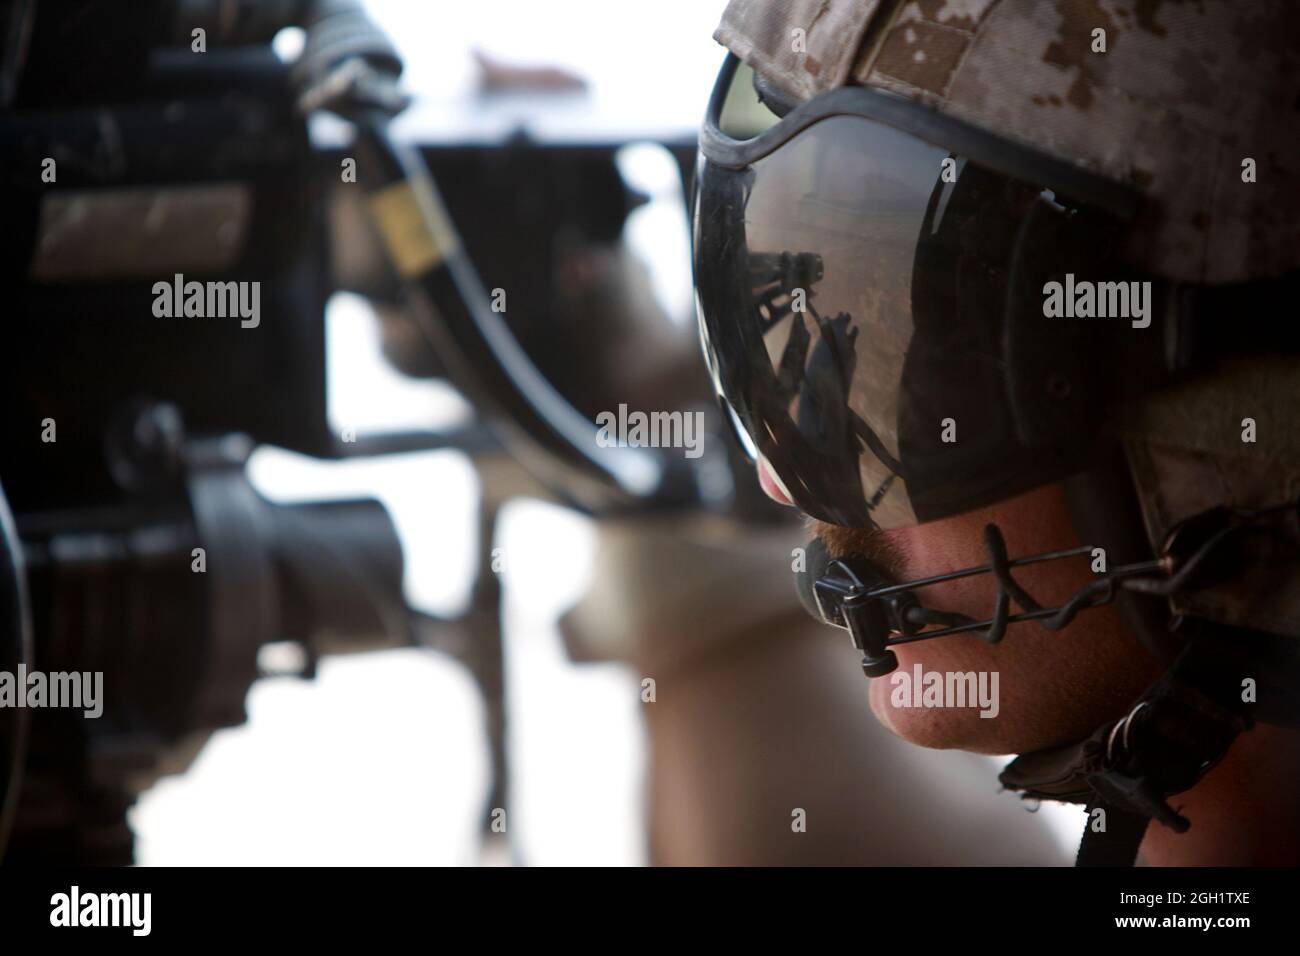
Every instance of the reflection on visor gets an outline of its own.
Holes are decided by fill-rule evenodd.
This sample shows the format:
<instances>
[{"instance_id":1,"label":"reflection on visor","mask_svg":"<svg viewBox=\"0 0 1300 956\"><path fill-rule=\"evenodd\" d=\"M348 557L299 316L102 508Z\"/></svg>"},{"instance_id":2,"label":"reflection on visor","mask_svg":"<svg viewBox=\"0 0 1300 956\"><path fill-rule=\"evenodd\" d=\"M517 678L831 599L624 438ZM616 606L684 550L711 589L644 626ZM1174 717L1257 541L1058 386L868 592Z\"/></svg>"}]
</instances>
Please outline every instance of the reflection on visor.
<instances>
[{"instance_id":1,"label":"reflection on visor","mask_svg":"<svg viewBox=\"0 0 1300 956\"><path fill-rule=\"evenodd\" d=\"M1016 244L1035 204L1046 204L1042 189L990 171L919 138L860 116L833 115L817 120L747 166L735 169L708 161L701 163L696 205L696 273L703 337L717 385L759 452L766 456L801 509L824 520L851 526L901 527L978 506L1038 483L1060 465L1021 445L1006 394L1004 315Z\"/></svg>"},{"instance_id":2,"label":"reflection on visor","mask_svg":"<svg viewBox=\"0 0 1300 956\"><path fill-rule=\"evenodd\" d=\"M756 441L804 509L816 513L808 497L860 503L853 522L866 524L869 510L876 520L900 525L915 522L901 478L897 422L901 370L911 337L911 280L913 253L942 151L848 118L824 120L744 172L717 171L709 187L731 193L727 207L743 211L744 290L733 285L728 293L748 306L731 332L745 331L745 358L763 358L739 404ZM734 282L741 262L707 265L728 270Z\"/></svg>"}]
</instances>

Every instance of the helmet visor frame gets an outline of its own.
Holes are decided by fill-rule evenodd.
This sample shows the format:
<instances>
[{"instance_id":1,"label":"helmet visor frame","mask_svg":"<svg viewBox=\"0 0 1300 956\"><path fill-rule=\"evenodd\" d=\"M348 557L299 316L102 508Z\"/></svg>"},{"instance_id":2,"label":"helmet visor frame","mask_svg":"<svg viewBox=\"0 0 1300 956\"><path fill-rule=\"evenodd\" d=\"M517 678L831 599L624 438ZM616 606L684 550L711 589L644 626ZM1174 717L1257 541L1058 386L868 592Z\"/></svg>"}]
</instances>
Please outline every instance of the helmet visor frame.
<instances>
[{"instance_id":1,"label":"helmet visor frame","mask_svg":"<svg viewBox=\"0 0 1300 956\"><path fill-rule=\"evenodd\" d=\"M722 67L703 129L691 212L701 344L727 418L771 465L801 511L847 527L901 527L969 510L1065 476L1083 465L1089 441L1042 442L1015 412L1039 397L1018 395L1010 370L1015 330L1069 349L1082 333L1090 355L1105 341L1116 348L1115 329L1052 326L1043 316L1041 270L1025 268L1022 260L1070 267L1077 249L1107 247L1140 212L1141 193L1130 187L885 91L850 86L825 93L779 117L741 110L752 74L732 55ZM951 446L937 441L946 408L967 430ZM1054 231L1043 232L1036 223L1045 216Z\"/></svg>"}]
</instances>

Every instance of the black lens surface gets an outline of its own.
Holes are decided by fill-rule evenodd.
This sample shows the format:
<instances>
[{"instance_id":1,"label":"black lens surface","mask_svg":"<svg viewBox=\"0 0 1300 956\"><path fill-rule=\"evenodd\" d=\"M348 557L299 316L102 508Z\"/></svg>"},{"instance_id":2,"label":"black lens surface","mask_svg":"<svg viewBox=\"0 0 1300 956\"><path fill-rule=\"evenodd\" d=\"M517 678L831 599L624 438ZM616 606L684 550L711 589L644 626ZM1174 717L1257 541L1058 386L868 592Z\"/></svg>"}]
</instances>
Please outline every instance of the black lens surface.
<instances>
[{"instance_id":1,"label":"black lens surface","mask_svg":"<svg viewBox=\"0 0 1300 956\"><path fill-rule=\"evenodd\" d=\"M840 525L902 527L979 506L1056 476L1062 465L1022 444L1008 399L1005 314L1014 252L1030 209L1047 204L1069 213L1042 190L981 167L907 133L855 115L822 118L743 169L702 162L695 215L696 276L702 335L716 386L804 512Z\"/></svg>"}]
</instances>

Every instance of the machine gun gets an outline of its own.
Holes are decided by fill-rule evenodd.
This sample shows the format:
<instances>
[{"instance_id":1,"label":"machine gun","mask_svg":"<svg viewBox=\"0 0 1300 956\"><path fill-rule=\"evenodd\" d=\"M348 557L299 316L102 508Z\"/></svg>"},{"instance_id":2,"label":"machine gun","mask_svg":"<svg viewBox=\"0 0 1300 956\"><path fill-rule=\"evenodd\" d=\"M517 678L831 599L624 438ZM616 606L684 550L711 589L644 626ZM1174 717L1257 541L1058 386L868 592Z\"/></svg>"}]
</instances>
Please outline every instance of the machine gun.
<instances>
[{"instance_id":1,"label":"machine gun","mask_svg":"<svg viewBox=\"0 0 1300 956\"><path fill-rule=\"evenodd\" d=\"M505 805L506 775L498 581L488 559L502 483L484 477L478 583L465 618L448 622L417 613L402 600L402 553L390 517L375 500L274 505L254 490L245 467L252 448L268 444L324 459L456 447L483 461L519 462L553 494L590 511L696 506L719 497L699 480L703 463L644 449L601 448L582 387L559 391L547 377L573 364L555 326L528 340L491 309L473 261L508 256L483 229L457 233L453 221L472 222L485 165L500 188L503 165L475 148L415 148L392 139L388 121L404 107L397 51L354 0L142 0L129 10L101 0L0 0L0 185L8 227L0 241L5 294L0 387L0 672L101 672L105 699L102 717L88 721L79 711L0 707L0 852L7 862L127 863L134 853L125 811L159 775L184 769L215 729L240 724L262 646L288 640L301 646L306 677L322 653L411 643L452 650L471 667L486 697L495 783L487 808ZM472 401L478 418L462 431L339 436L326 418L324 308L338 290L360 291L382 305L388 356L405 371L447 377ZM575 221L595 236L614 235L636 202L613 173L614 145L551 150L516 141L496 156L523 181L538 173L607 186L545 208L540 236L562 234ZM346 151L314 140L309 120L323 110L347 119L356 137ZM302 56L282 62L271 42L287 26L305 31ZM370 220L364 228L346 218L348 189L358 191ZM340 186L340 158L357 158L360 185ZM399 245L404 241L436 250L417 270ZM445 179L455 190L449 215L434 182ZM674 151L685 175L693 150L684 142Z\"/></svg>"}]
</instances>

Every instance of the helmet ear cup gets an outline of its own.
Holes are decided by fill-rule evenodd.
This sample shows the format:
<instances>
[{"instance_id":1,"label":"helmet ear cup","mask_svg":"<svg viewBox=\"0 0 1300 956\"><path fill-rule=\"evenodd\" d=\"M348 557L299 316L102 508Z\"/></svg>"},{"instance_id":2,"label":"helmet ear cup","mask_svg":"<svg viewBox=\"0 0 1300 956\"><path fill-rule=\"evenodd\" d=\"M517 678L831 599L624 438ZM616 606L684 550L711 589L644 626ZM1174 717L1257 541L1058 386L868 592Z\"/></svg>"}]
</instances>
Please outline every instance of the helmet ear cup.
<instances>
[{"instance_id":1,"label":"helmet ear cup","mask_svg":"<svg viewBox=\"0 0 1300 956\"><path fill-rule=\"evenodd\" d=\"M1063 481L1067 505L1074 528L1081 542L1103 550L1107 569L1126 564L1151 560L1156 556L1148 537L1127 459L1119 441L1105 436L1097 444L1089 468ZM1135 634L1145 649L1162 664L1170 665L1183 645L1171 628L1172 616L1167 599L1119 589L1115 603L1125 623Z\"/></svg>"}]
</instances>

